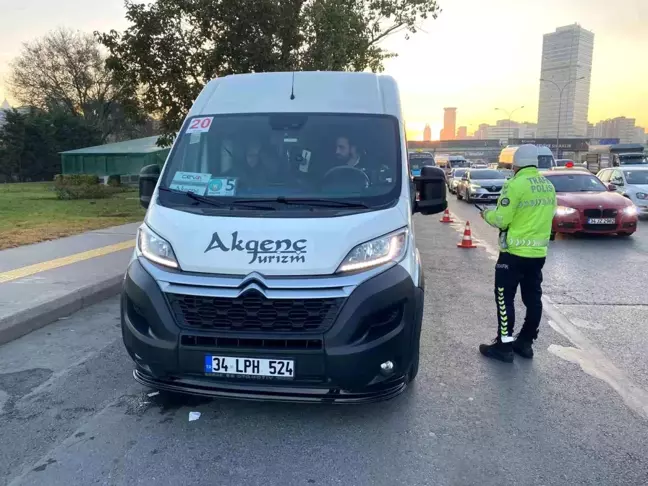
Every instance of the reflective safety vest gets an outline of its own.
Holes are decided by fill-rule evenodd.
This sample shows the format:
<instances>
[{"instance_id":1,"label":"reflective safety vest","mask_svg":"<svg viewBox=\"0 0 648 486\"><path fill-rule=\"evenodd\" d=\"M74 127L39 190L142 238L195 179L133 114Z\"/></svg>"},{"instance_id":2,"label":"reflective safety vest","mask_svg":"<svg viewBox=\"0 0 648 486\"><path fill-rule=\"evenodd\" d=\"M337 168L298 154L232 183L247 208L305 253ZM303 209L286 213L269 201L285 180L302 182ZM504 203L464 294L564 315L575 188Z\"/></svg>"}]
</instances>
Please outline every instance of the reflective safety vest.
<instances>
[{"instance_id":1,"label":"reflective safety vest","mask_svg":"<svg viewBox=\"0 0 648 486\"><path fill-rule=\"evenodd\" d=\"M540 174L536 167L527 167L518 171L516 175L505 184L499 197L496 209L484 211L484 221L500 230L500 251L523 257L536 258L546 257L552 228L552 224L557 204L555 190L551 182Z\"/></svg>"}]
</instances>

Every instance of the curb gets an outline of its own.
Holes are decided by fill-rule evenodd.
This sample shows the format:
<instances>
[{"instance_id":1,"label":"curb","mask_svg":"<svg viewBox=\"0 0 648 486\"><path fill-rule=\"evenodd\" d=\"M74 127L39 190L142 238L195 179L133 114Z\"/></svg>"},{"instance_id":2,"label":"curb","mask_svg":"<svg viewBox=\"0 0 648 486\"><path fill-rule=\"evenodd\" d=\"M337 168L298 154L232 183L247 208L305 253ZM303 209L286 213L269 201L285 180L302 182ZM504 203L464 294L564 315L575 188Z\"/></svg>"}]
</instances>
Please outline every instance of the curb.
<instances>
[{"instance_id":1,"label":"curb","mask_svg":"<svg viewBox=\"0 0 648 486\"><path fill-rule=\"evenodd\" d=\"M7 343L43 327L61 318L66 317L82 309L118 294L121 290L124 274L120 274L103 281L82 287L67 295L56 298L37 306L0 319L0 345Z\"/></svg>"}]
</instances>

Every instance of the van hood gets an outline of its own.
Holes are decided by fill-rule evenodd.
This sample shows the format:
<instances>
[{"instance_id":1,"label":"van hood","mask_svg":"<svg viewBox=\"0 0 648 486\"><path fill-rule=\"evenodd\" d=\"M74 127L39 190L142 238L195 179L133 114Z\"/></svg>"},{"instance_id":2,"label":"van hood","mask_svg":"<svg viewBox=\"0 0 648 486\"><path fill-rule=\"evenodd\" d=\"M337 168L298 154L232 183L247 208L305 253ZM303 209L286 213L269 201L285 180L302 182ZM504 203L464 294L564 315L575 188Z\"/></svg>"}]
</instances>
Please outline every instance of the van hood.
<instances>
[{"instance_id":1,"label":"van hood","mask_svg":"<svg viewBox=\"0 0 648 486\"><path fill-rule=\"evenodd\" d=\"M195 214L151 204L146 217L146 223L152 230L171 244L181 269L188 272L216 274L243 275L256 271L264 275L290 276L305 275L329 275L334 273L342 261L355 246L404 227L408 225L409 215L405 215L399 207L404 206L402 198L398 206L388 209L337 217L303 218L282 218L228 217Z\"/></svg>"}]
</instances>

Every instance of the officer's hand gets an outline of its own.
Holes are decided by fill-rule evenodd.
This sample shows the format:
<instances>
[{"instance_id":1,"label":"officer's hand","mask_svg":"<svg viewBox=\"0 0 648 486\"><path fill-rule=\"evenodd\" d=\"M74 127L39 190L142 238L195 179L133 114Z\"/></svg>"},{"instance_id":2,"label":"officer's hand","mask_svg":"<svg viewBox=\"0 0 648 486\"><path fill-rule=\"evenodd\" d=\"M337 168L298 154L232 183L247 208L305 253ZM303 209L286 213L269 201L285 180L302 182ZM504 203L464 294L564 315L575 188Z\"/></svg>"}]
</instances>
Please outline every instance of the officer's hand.
<instances>
[{"instance_id":1,"label":"officer's hand","mask_svg":"<svg viewBox=\"0 0 648 486\"><path fill-rule=\"evenodd\" d=\"M483 219L485 219L485 210L486 209L480 211L480 217Z\"/></svg>"}]
</instances>

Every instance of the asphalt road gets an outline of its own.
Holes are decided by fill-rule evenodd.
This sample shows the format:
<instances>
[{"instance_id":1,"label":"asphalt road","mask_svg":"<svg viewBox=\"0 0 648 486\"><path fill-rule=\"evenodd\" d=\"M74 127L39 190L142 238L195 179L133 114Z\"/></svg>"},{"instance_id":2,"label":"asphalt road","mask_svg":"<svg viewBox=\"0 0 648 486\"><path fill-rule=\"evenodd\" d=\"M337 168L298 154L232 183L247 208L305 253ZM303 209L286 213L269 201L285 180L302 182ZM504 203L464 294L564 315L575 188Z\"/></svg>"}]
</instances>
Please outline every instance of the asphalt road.
<instances>
[{"instance_id":1,"label":"asphalt road","mask_svg":"<svg viewBox=\"0 0 648 486\"><path fill-rule=\"evenodd\" d=\"M416 217L417 240L426 269L427 289L421 368L416 384L395 400L367 406L293 405L195 399L165 400L131 380L131 366L120 339L117 298L98 304L0 348L0 484L45 485L311 485L643 485L648 484L648 398L646 298L641 272L648 260L645 226L632 240L590 239L556 241L547 266L545 288L550 301L534 361L516 360L512 366L487 360L478 353L477 344L490 340L495 332L492 280L495 233L480 223L472 206L452 201L452 208L462 220L469 218L483 247L473 250L457 249L462 224L441 225L438 216ZM199 420L188 422L190 411L201 412Z\"/></svg>"}]
</instances>

